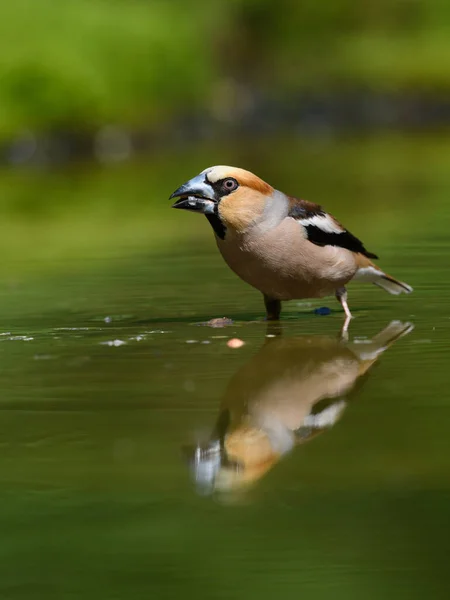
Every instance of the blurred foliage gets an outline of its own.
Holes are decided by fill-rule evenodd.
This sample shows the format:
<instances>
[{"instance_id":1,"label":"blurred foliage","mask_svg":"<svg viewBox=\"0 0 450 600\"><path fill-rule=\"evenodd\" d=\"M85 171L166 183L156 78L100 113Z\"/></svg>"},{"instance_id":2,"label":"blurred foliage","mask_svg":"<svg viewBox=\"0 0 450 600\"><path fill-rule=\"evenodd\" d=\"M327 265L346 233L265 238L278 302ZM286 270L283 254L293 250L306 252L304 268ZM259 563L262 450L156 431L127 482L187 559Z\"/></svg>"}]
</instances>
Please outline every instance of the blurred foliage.
<instances>
[{"instance_id":1,"label":"blurred foliage","mask_svg":"<svg viewBox=\"0 0 450 600\"><path fill-rule=\"evenodd\" d=\"M407 91L412 88L442 90L450 86L450 4L442 0L380 0L376 3L345 0L318 3L314 0L197 0L170 0L66 0L60 3L49 0L18 0L13 3L0 0L0 137L9 136L28 128L39 131L51 129L82 130L113 121L136 127L164 122L174 115L202 109L221 115L232 105L244 102L249 91L278 96L295 91L316 91L358 86L390 91Z\"/></svg>"},{"instance_id":2,"label":"blurred foliage","mask_svg":"<svg viewBox=\"0 0 450 600\"><path fill-rule=\"evenodd\" d=\"M211 67L202 36L195 35L195 28L204 29L200 12L194 22L181 16L182 1L162 2L103 0L66 0L60 4L49 0L19 0L13 5L2 1L0 22L2 87L0 93L0 131L11 133L22 127L44 128L49 127L90 127L103 121L118 119L131 123L148 118L154 121L165 116L168 110L195 103L211 79Z\"/></svg>"}]
</instances>

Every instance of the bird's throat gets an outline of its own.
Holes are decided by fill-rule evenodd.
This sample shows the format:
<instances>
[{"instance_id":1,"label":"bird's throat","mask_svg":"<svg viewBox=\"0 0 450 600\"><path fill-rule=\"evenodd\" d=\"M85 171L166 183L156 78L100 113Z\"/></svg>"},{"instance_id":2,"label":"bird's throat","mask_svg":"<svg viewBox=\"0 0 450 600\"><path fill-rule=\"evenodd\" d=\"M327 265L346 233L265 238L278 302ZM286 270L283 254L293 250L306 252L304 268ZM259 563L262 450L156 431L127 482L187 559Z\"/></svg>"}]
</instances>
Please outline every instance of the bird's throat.
<instances>
[{"instance_id":1,"label":"bird's throat","mask_svg":"<svg viewBox=\"0 0 450 600\"><path fill-rule=\"evenodd\" d=\"M225 239L226 232L226 228L219 216L216 212L212 214L207 214L205 215L213 229L215 233L221 240Z\"/></svg>"}]
</instances>

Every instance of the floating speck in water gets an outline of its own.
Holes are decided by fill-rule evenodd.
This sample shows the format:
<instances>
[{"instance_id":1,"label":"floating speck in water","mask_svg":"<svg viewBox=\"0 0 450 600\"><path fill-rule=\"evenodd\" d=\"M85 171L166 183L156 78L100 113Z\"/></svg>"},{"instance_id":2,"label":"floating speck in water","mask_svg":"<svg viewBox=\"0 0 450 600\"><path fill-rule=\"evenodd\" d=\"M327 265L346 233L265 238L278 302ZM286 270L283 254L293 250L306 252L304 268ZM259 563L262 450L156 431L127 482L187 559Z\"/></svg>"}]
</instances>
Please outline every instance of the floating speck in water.
<instances>
[{"instance_id":1,"label":"floating speck in water","mask_svg":"<svg viewBox=\"0 0 450 600\"><path fill-rule=\"evenodd\" d=\"M187 342L185 343L191 344L198 343L198 340L190 339L185 341Z\"/></svg>"},{"instance_id":2,"label":"floating speck in water","mask_svg":"<svg viewBox=\"0 0 450 600\"><path fill-rule=\"evenodd\" d=\"M208 340L204 340L200 343L203 344L209 344L212 343Z\"/></svg>"},{"instance_id":3,"label":"floating speck in water","mask_svg":"<svg viewBox=\"0 0 450 600\"><path fill-rule=\"evenodd\" d=\"M269 338L274 338L276 337L275 334L267 334L266 337Z\"/></svg>"},{"instance_id":4,"label":"floating speck in water","mask_svg":"<svg viewBox=\"0 0 450 600\"><path fill-rule=\"evenodd\" d=\"M89 320L93 321L107 323L111 323L114 321L116 322L125 320L133 318L133 315L129 314L110 314L112 315L100 316L93 317Z\"/></svg>"},{"instance_id":5,"label":"floating speck in water","mask_svg":"<svg viewBox=\"0 0 450 600\"><path fill-rule=\"evenodd\" d=\"M227 342L227 346L230 348L235 349L242 347L246 343L242 340L237 338L232 338Z\"/></svg>"},{"instance_id":6,"label":"floating speck in water","mask_svg":"<svg viewBox=\"0 0 450 600\"><path fill-rule=\"evenodd\" d=\"M117 340L112 340L104 342L100 342L101 345L106 345L112 347L118 347L126 344L126 342L122 340L116 339Z\"/></svg>"},{"instance_id":7,"label":"floating speck in water","mask_svg":"<svg viewBox=\"0 0 450 600\"><path fill-rule=\"evenodd\" d=\"M136 335L138 336L130 337L129 340L132 341L141 341L145 339L145 336L143 335Z\"/></svg>"},{"instance_id":8,"label":"floating speck in water","mask_svg":"<svg viewBox=\"0 0 450 600\"><path fill-rule=\"evenodd\" d=\"M314 310L314 313L318 315L325 316L329 315L331 313L331 309L327 307L319 307Z\"/></svg>"},{"instance_id":9,"label":"floating speck in water","mask_svg":"<svg viewBox=\"0 0 450 600\"><path fill-rule=\"evenodd\" d=\"M169 331L161 330L153 330L145 332L147 334L161 334L170 333Z\"/></svg>"},{"instance_id":10,"label":"floating speck in water","mask_svg":"<svg viewBox=\"0 0 450 600\"><path fill-rule=\"evenodd\" d=\"M3 332L5 333L0 333L0 336L10 336L11 334L11 332Z\"/></svg>"},{"instance_id":11,"label":"floating speck in water","mask_svg":"<svg viewBox=\"0 0 450 600\"><path fill-rule=\"evenodd\" d=\"M87 327L62 327L60 328L55 328L55 331L88 331L92 329L93 328Z\"/></svg>"},{"instance_id":12,"label":"floating speck in water","mask_svg":"<svg viewBox=\"0 0 450 600\"><path fill-rule=\"evenodd\" d=\"M24 335L21 335L17 336L12 336L8 338L7 339L11 341L30 341L34 339L33 337L29 337Z\"/></svg>"},{"instance_id":13,"label":"floating speck in water","mask_svg":"<svg viewBox=\"0 0 450 600\"><path fill-rule=\"evenodd\" d=\"M220 328L228 326L233 325L233 320L229 318L225 317L220 317L222 318L214 318L209 320L209 321L197 323L197 325L210 326L208 327L216 328Z\"/></svg>"}]
</instances>

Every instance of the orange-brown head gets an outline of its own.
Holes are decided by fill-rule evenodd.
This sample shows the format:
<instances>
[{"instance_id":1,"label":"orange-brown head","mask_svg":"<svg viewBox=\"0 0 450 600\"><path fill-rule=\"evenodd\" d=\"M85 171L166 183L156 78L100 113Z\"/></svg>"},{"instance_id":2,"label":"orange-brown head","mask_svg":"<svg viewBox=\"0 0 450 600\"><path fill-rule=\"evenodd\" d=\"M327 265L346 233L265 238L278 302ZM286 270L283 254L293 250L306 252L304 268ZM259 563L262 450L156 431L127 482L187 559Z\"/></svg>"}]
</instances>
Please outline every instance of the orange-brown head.
<instances>
[{"instance_id":1,"label":"orange-brown head","mask_svg":"<svg viewBox=\"0 0 450 600\"><path fill-rule=\"evenodd\" d=\"M271 186L252 173L243 169L227 166L215 166L206 169L198 175L184 184L173 193L170 198L179 198L172 207L198 212L205 214L219 237L224 238L227 227L238 231L244 231L253 223L257 222L262 217L267 203L273 196L274 190Z\"/></svg>"}]
</instances>

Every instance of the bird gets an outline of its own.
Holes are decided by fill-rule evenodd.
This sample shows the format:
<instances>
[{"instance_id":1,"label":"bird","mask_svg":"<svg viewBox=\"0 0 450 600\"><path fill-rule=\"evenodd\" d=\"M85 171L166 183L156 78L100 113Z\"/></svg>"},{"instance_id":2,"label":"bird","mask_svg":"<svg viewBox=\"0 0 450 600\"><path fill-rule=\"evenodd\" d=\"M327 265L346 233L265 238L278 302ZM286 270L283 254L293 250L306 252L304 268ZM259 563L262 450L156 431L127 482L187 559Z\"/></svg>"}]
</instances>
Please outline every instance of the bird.
<instances>
[{"instance_id":1,"label":"bird","mask_svg":"<svg viewBox=\"0 0 450 600\"><path fill-rule=\"evenodd\" d=\"M182 185L171 194L170 200L176 199L173 208L204 214L212 227L218 248L228 266L244 281L263 293L267 320L279 321L282 301L330 296L334 294L345 312L344 332L353 316L349 310L346 285L351 281L370 282L392 294L409 293L414 290L411 286L387 274L371 261L378 256L367 250L363 243L320 205L288 195L276 189L251 172L237 167L218 165L206 169Z\"/></svg>"},{"instance_id":2,"label":"bird","mask_svg":"<svg viewBox=\"0 0 450 600\"><path fill-rule=\"evenodd\" d=\"M414 325L407 322L393 321L364 344L354 340L343 343L338 337L330 335L298 335L285 337L280 334L265 340L259 350L244 363L231 378L222 399L214 427L209 437L183 449L199 493L207 493L244 490L253 485L296 447L331 429L342 417L355 393L365 384L371 368L391 345L414 329Z\"/></svg>"}]
</instances>

